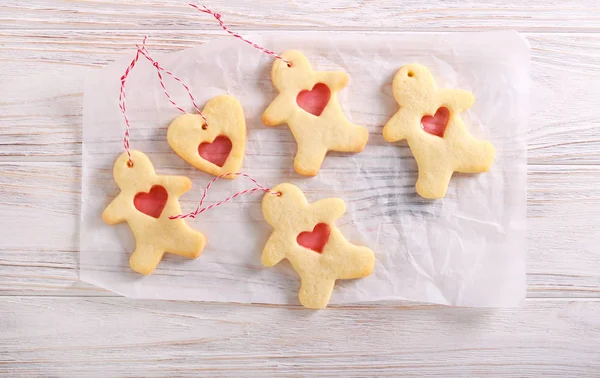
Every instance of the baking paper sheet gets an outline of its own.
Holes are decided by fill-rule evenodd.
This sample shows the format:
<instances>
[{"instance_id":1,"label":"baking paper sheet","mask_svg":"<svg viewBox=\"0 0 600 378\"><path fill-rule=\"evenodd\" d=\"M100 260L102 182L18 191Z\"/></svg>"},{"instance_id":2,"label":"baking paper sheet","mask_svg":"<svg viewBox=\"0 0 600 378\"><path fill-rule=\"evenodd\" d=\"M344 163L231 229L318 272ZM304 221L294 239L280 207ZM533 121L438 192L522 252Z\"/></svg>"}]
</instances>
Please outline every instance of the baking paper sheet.
<instances>
[{"instance_id":1,"label":"baking paper sheet","mask_svg":"<svg viewBox=\"0 0 600 378\"><path fill-rule=\"evenodd\" d=\"M278 52L296 48L306 55L316 70L346 70L351 78L349 86L338 96L348 119L367 127L371 135L366 149L358 154L329 153L317 178L305 178L295 173L292 165L296 144L287 126L268 128L261 123L260 115L277 94L270 81L272 58L233 38L225 37L192 49L170 54L154 54L154 58L189 84L199 104L225 92L238 98L244 108L248 129L247 152L242 170L267 187L288 181L302 188L310 202L327 197L341 197L347 204L347 214L336 223L351 242L370 247L377 255L373 275L360 280L338 281L330 303L335 304L394 300L405 300L467 306L513 306L521 304L525 294L526 158L526 127L529 93L529 47L523 38L513 31L488 33L408 34L337 33L264 34L250 38ZM124 122L118 107L119 80L134 53L133 45L131 55L93 74L86 83L84 101L83 186L80 279L129 297L226 302L296 304L299 278L286 260L272 269L261 266L260 253L272 229L262 218L260 203L262 194L245 195L190 222L191 226L205 233L209 241L201 257L193 261L168 253L152 275L144 277L130 270L128 260L135 241L126 223L110 227L101 220L102 209L120 192L112 178L113 163L122 150ZM477 101L462 117L474 136L492 141L498 153L491 172L478 175L455 174L444 200L424 200L415 193L416 164L405 142L389 144L382 137L382 125L399 109L391 94L391 81L398 67L415 61L431 69L440 86L472 90ZM191 167L173 152L166 141L167 126L179 113L165 98L153 67L142 59L127 81L128 114L132 124L131 145L149 156L159 175L185 175L193 180L193 189L181 198L182 210L192 212L211 176ZM214 185L205 204L210 204L252 184L241 178L234 181L224 180ZM193 108L184 90L171 79L165 79L171 95L191 113ZM148 40L148 49L152 52L152 38Z\"/></svg>"}]
</instances>

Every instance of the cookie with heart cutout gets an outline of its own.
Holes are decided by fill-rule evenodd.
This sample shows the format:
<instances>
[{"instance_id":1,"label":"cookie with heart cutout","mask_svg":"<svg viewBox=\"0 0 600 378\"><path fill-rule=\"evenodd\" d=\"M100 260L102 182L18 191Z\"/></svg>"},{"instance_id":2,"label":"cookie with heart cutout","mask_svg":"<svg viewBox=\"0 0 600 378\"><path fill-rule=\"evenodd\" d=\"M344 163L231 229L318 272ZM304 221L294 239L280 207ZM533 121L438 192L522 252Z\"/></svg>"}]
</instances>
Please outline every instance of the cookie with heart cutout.
<instances>
[{"instance_id":1,"label":"cookie with heart cutout","mask_svg":"<svg viewBox=\"0 0 600 378\"><path fill-rule=\"evenodd\" d=\"M424 66L417 64L409 64L398 70L393 79L393 94L401 109L385 124L383 131L384 140L394 142L406 139L418 165L417 193L426 199L439 199L445 196L453 172L476 173L489 171L495 156L495 149L490 142L477 140L470 135L459 113L469 109L474 101L473 95L467 91L455 89L439 89L430 71Z\"/></svg>"},{"instance_id":2,"label":"cookie with heart cutout","mask_svg":"<svg viewBox=\"0 0 600 378\"><path fill-rule=\"evenodd\" d=\"M242 166L246 147L246 124L242 106L234 97L227 95L220 95L209 100L202 112L208 122L205 122L199 114L184 114L173 120L169 126L167 134L167 140L174 152L187 162L198 169L215 176L219 176L228 173L239 172ZM234 179L238 176L232 175L227 179Z\"/></svg>"},{"instance_id":3,"label":"cookie with heart cutout","mask_svg":"<svg viewBox=\"0 0 600 378\"><path fill-rule=\"evenodd\" d=\"M353 279L368 276L372 271L374 264L374 253L368 248L351 244L333 223L342 216L346 208L344 201L338 198L329 198L309 203L300 188L288 183L283 183L270 190L279 195L264 195L262 202L262 209L265 219L272 226L273 231L262 252L262 261L264 265L270 267L287 258L301 278L301 285L299 291L299 300L302 305L309 308L319 309L327 306L337 279Z\"/></svg>"},{"instance_id":4,"label":"cookie with heart cutout","mask_svg":"<svg viewBox=\"0 0 600 378\"><path fill-rule=\"evenodd\" d=\"M129 164L129 156L125 153L121 154L115 163L113 171L114 178L121 191L118 195L105 209L102 214L102 219L109 224L127 222L136 240L136 248L130 258L130 265L133 270L144 275L148 275L152 273L166 252L175 254L189 258L197 258L201 253L206 243L206 239L202 233L191 228L187 225L186 221L181 219L172 220L168 217L180 213L179 196L191 189L191 182L187 177L179 176L161 176L157 175L151 162L147 156L140 151L132 150L131 155L132 164Z\"/></svg>"},{"instance_id":5,"label":"cookie with heart cutout","mask_svg":"<svg viewBox=\"0 0 600 378\"><path fill-rule=\"evenodd\" d=\"M267 108L262 117L262 121L266 126L288 125L297 143L297 151L294 161L294 167L297 173L307 176L315 176L319 171L328 151L347 152L361 152L369 141L367 128L351 123L345 116L337 98L337 93L347 86L349 79L348 73L342 72L314 71L308 59L299 51L289 50L280 55L291 63L290 67L285 61L278 59L274 62L271 73L272 83L280 93Z\"/></svg>"}]
</instances>

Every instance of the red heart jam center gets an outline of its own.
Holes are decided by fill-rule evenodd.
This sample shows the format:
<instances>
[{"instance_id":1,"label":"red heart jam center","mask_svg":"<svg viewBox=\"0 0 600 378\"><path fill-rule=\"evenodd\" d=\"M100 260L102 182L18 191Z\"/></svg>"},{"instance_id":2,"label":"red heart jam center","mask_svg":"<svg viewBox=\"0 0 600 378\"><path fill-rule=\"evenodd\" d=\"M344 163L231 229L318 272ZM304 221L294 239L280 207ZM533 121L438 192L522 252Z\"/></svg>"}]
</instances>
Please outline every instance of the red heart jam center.
<instances>
[{"instance_id":1,"label":"red heart jam center","mask_svg":"<svg viewBox=\"0 0 600 378\"><path fill-rule=\"evenodd\" d=\"M297 243L306 248L322 254L324 247L328 241L330 233L330 229L328 225L324 223L319 223L314 227L313 231L308 231L300 233L297 237Z\"/></svg>"},{"instance_id":2,"label":"red heart jam center","mask_svg":"<svg viewBox=\"0 0 600 378\"><path fill-rule=\"evenodd\" d=\"M443 138L447 125L449 117L449 111L446 107L442 107L436 110L435 116L428 115L422 116L421 122L421 126L424 131L433 135Z\"/></svg>"},{"instance_id":3,"label":"red heart jam center","mask_svg":"<svg viewBox=\"0 0 600 378\"><path fill-rule=\"evenodd\" d=\"M331 95L330 90L327 85L322 83L318 83L310 90L304 90L300 92L297 96L297 103L303 110L316 116L320 116L323 111L328 103Z\"/></svg>"},{"instance_id":4,"label":"red heart jam center","mask_svg":"<svg viewBox=\"0 0 600 378\"><path fill-rule=\"evenodd\" d=\"M168 192L163 186L157 185L153 185L148 193L142 192L137 193L134 197L134 205L137 210L145 214L155 218L159 218L168 200Z\"/></svg>"},{"instance_id":5,"label":"red heart jam center","mask_svg":"<svg viewBox=\"0 0 600 378\"><path fill-rule=\"evenodd\" d=\"M206 160L220 167L224 165L229 155L232 148L232 143L230 139L226 136L220 135L211 142L207 142L201 143L198 147L198 152L201 157Z\"/></svg>"}]
</instances>

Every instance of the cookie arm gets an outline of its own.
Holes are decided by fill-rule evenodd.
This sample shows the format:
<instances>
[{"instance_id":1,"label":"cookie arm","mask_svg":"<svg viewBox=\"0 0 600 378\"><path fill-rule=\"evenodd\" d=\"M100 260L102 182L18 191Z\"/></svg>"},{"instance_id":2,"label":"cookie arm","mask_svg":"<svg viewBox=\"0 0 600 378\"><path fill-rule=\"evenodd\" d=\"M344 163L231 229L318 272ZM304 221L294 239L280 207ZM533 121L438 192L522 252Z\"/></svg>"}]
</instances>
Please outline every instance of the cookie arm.
<instances>
[{"instance_id":1,"label":"cookie arm","mask_svg":"<svg viewBox=\"0 0 600 378\"><path fill-rule=\"evenodd\" d=\"M285 250L287 246L285 242L284 235L275 231L271 235L268 240L263 250L261 260L263 264L268 267L271 267L277 264L285 258Z\"/></svg>"},{"instance_id":2,"label":"cookie arm","mask_svg":"<svg viewBox=\"0 0 600 378\"><path fill-rule=\"evenodd\" d=\"M456 112L461 112L470 108L473 104L475 100L472 93L464 90L456 89L442 89L439 93L440 99L442 103L448 105Z\"/></svg>"},{"instance_id":3,"label":"cookie arm","mask_svg":"<svg viewBox=\"0 0 600 378\"><path fill-rule=\"evenodd\" d=\"M342 199L338 198L325 198L327 199L322 199L310 204L309 207L309 211L313 214L317 221L326 223L333 222L339 218L345 213L346 207L345 203Z\"/></svg>"},{"instance_id":4,"label":"cookie arm","mask_svg":"<svg viewBox=\"0 0 600 378\"><path fill-rule=\"evenodd\" d=\"M330 72L316 72L316 78L317 82L323 83L327 85L331 91L335 92L340 90L346 87L349 81L349 76L346 72L340 71Z\"/></svg>"},{"instance_id":5,"label":"cookie arm","mask_svg":"<svg viewBox=\"0 0 600 378\"><path fill-rule=\"evenodd\" d=\"M407 108L402 108L384 125L383 132L383 136L386 141L391 142L395 142L406 139L409 135L411 126L420 125L420 116L413 111Z\"/></svg>"},{"instance_id":6,"label":"cookie arm","mask_svg":"<svg viewBox=\"0 0 600 378\"><path fill-rule=\"evenodd\" d=\"M163 184L169 193L174 195L179 196L188 191L192 186L192 182L188 177L182 176L168 176L164 177Z\"/></svg>"},{"instance_id":7,"label":"cookie arm","mask_svg":"<svg viewBox=\"0 0 600 378\"><path fill-rule=\"evenodd\" d=\"M280 93L273 101L268 107L265 111L262 116L262 122L267 126L276 126L285 123L289 118L292 112L292 105L296 106L294 99L287 95Z\"/></svg>"},{"instance_id":8,"label":"cookie arm","mask_svg":"<svg viewBox=\"0 0 600 378\"><path fill-rule=\"evenodd\" d=\"M102 220L108 224L115 224L123 222L127 219L123 216L121 212L124 208L125 202L121 192L105 209L102 214Z\"/></svg>"}]
</instances>

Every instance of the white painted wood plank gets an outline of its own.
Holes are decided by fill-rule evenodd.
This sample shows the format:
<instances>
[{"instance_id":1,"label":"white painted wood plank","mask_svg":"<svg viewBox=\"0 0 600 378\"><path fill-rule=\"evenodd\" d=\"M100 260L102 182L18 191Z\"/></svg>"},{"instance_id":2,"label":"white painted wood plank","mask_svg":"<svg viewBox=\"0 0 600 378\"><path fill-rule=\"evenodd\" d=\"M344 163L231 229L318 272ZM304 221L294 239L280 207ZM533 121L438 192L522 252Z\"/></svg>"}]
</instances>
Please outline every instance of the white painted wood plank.
<instances>
[{"instance_id":1,"label":"white painted wood plank","mask_svg":"<svg viewBox=\"0 0 600 378\"><path fill-rule=\"evenodd\" d=\"M322 1L314 0L266 0L258 2L250 2L242 0L212 0L207 5L223 15L223 20L233 28L256 29L290 29L311 30L318 29L357 30L413 30L424 31L453 29L458 30L468 30L488 28L507 28L525 31L599 31L600 10L594 0L563 1L559 0L489 0L484 2L473 0L402 0L359 1L337 0ZM75 0L3 0L0 16L0 28L61 29L88 29L92 28L113 29L166 29L170 30L213 29L218 27L213 19L190 8L187 1L171 0L113 0L97 1Z\"/></svg>"},{"instance_id":2,"label":"white painted wood plank","mask_svg":"<svg viewBox=\"0 0 600 378\"><path fill-rule=\"evenodd\" d=\"M11 293L24 291L31 294L57 291L73 295L87 295L89 290L95 295L102 295L102 291L78 281L77 269L79 249L79 203L81 199L81 169L66 163L43 163L0 164L0 222L3 226L0 232L0 293Z\"/></svg>"},{"instance_id":3,"label":"white painted wood plank","mask_svg":"<svg viewBox=\"0 0 600 378\"><path fill-rule=\"evenodd\" d=\"M79 206L81 198L80 169L67 162L40 162L20 163L0 163L0 224L4 225L0 231L0 295L111 295L89 285L77 282ZM600 291L600 219L597 215L600 207L600 165L579 166L530 166L528 176L528 236L527 245L528 297L600 297ZM192 208L195 204L184 196L181 203L184 208Z\"/></svg>"},{"instance_id":4,"label":"white painted wood plank","mask_svg":"<svg viewBox=\"0 0 600 378\"><path fill-rule=\"evenodd\" d=\"M583 296L596 297L600 296L600 204L600 174L598 166L584 166L564 165L562 166L529 166L528 175L528 190L527 213L528 217L527 258L527 280L529 297L552 297L557 296L576 297Z\"/></svg>"},{"instance_id":5,"label":"white painted wood plank","mask_svg":"<svg viewBox=\"0 0 600 378\"><path fill-rule=\"evenodd\" d=\"M454 308L431 306L349 307L313 311L295 307L248 306L232 304L209 304L178 302L129 300L122 298L56 298L0 297L0 375L14 377L37 376L75 377L186 376L321 376L325 375L348 376L398 375L451 377L464 376L527 377L596 377L600 368L600 301L528 301L524 309L507 310Z\"/></svg>"},{"instance_id":6,"label":"white painted wood plank","mask_svg":"<svg viewBox=\"0 0 600 378\"><path fill-rule=\"evenodd\" d=\"M2 78L0 109L0 159L21 160L26 156L36 156L45 160L59 160L80 161L83 81L88 73L126 54L133 55L133 45L140 42L143 33L132 31L40 31L33 33L26 31L0 32L0 63L7 74ZM533 164L600 164L600 107L595 105L595 99L600 98L600 67L597 63L600 55L600 34L569 35L529 34L528 38L532 45L532 114L527 135L529 143L529 162ZM221 35L178 31L152 34L148 44L151 51L166 52L194 46L212 38L228 38Z\"/></svg>"}]
</instances>

